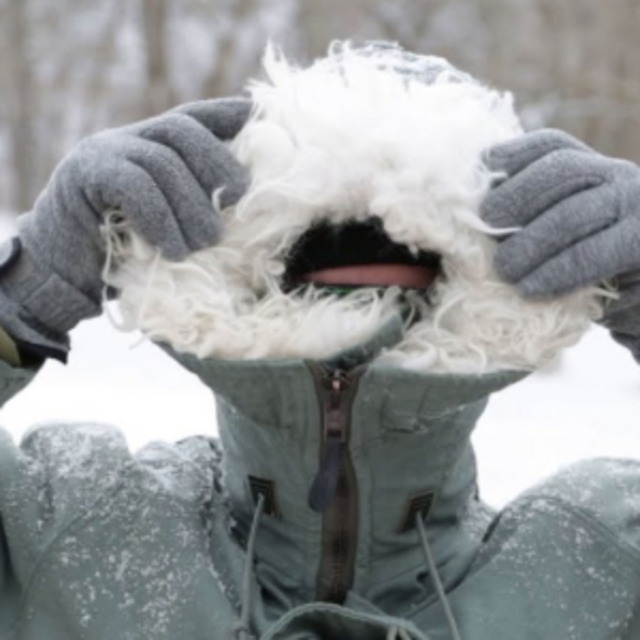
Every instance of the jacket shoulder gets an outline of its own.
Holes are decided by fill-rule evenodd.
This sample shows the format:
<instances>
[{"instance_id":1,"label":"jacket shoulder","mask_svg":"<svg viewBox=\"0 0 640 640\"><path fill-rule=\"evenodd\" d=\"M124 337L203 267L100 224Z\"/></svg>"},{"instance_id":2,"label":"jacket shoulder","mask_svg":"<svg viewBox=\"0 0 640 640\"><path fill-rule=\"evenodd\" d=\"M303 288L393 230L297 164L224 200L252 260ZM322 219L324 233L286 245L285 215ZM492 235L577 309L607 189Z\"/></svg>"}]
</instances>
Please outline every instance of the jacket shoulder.
<instances>
[{"instance_id":1,"label":"jacket shoulder","mask_svg":"<svg viewBox=\"0 0 640 640\"><path fill-rule=\"evenodd\" d=\"M6 431L0 430L0 513L5 534L11 543L27 552L18 555L33 562L66 524L91 508L92 504L106 493L115 490L127 465L131 463L131 457L124 437L120 431L112 427L95 424L51 424L29 430L18 447Z\"/></svg>"},{"instance_id":2,"label":"jacket shoulder","mask_svg":"<svg viewBox=\"0 0 640 640\"><path fill-rule=\"evenodd\" d=\"M191 438L176 444L152 443L136 454L132 453L122 432L111 425L89 424L51 424L31 429L17 446L8 433L0 429L0 522L17 572L26 578L34 564L69 525L80 520L93 518L94 514L111 507L113 500L136 496L139 504L178 499L188 501L211 490L216 465L214 448L206 438Z\"/></svg>"}]
</instances>

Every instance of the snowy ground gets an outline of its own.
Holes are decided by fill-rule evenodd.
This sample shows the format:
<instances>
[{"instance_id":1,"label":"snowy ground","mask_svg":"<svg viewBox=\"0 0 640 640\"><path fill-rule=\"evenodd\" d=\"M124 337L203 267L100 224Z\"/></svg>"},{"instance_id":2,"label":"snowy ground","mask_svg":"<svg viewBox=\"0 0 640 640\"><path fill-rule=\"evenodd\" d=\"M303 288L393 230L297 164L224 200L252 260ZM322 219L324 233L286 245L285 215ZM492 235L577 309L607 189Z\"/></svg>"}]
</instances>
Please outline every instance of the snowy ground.
<instances>
[{"instance_id":1,"label":"snowy ground","mask_svg":"<svg viewBox=\"0 0 640 640\"><path fill-rule=\"evenodd\" d=\"M476 433L483 496L498 506L503 504L531 484L565 464L584 458L602 456L625 456L640 459L640 369L626 351L611 341L605 331L596 328L575 348L569 352L556 372L536 375L494 397ZM216 433L214 401L211 395L194 377L182 370L158 349L147 343L131 348L139 340L133 336L120 334L103 318L83 324L73 335L74 348L68 367L49 362L32 385L4 408L1 421L18 439L31 425L59 420L98 421L117 425L124 431L133 450L151 440L176 440L194 433ZM6 234L0 217L0 235Z\"/></svg>"}]
</instances>

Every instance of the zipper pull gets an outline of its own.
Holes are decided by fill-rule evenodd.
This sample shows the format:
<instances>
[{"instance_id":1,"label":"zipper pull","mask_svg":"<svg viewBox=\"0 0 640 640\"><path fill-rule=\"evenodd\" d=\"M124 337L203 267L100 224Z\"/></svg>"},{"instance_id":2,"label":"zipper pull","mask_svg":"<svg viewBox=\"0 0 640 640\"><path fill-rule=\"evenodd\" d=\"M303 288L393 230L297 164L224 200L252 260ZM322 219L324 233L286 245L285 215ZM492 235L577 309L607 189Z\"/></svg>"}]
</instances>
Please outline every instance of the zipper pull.
<instances>
[{"instance_id":1,"label":"zipper pull","mask_svg":"<svg viewBox=\"0 0 640 640\"><path fill-rule=\"evenodd\" d=\"M336 495L341 466L343 445L346 441L346 431L347 419L342 408L343 393L349 386L347 377L340 371L336 371L324 380L328 383L329 393L325 394L324 429L324 449L321 463L309 493L309 507L316 512L323 512L331 505Z\"/></svg>"},{"instance_id":2,"label":"zipper pull","mask_svg":"<svg viewBox=\"0 0 640 640\"><path fill-rule=\"evenodd\" d=\"M315 478L309 494L309 507L316 512L324 512L331 504L336 494L339 474L342 449L342 443L339 439L331 438L326 445L321 465Z\"/></svg>"}]
</instances>

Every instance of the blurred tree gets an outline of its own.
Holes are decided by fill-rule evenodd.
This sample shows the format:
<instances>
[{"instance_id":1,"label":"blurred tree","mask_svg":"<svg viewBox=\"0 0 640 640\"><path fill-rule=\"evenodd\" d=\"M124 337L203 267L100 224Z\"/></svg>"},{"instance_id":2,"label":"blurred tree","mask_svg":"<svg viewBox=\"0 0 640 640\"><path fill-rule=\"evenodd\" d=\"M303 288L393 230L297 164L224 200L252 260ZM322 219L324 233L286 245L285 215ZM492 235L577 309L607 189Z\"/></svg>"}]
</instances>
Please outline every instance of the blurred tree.
<instances>
[{"instance_id":1,"label":"blurred tree","mask_svg":"<svg viewBox=\"0 0 640 640\"><path fill-rule=\"evenodd\" d=\"M295 0L220 0L216 3L192 1L184 4L175 13L174 54L178 54L177 37L183 44L190 36L199 35L174 59L176 84L181 83L184 88L180 96L181 100L224 96L236 94L244 88L248 79L255 76L259 71L261 57L269 40L279 43L286 40L294 19ZM184 75L188 67L190 71L190 86L186 86Z\"/></svg>"},{"instance_id":2,"label":"blurred tree","mask_svg":"<svg viewBox=\"0 0 640 640\"><path fill-rule=\"evenodd\" d=\"M250 48L249 60L243 59L243 49L248 44L242 40L242 30L255 21L260 3L256 0L237 0L228 7L228 13L225 17L229 24L229 28L220 31L217 40L216 64L212 64L203 81L202 90L205 96L217 97L237 92L246 79L242 72L252 71L256 68L262 51L262 47ZM248 63L249 69L241 68Z\"/></svg>"},{"instance_id":3,"label":"blurred tree","mask_svg":"<svg viewBox=\"0 0 640 640\"><path fill-rule=\"evenodd\" d=\"M152 115L163 111L170 107L174 101L169 68L169 56L167 35L168 29L168 5L166 0L142 0L141 9L142 26L141 30L145 55L145 72L143 98L144 102L143 111L145 115Z\"/></svg>"},{"instance_id":4,"label":"blurred tree","mask_svg":"<svg viewBox=\"0 0 640 640\"><path fill-rule=\"evenodd\" d=\"M555 126L567 129L604 152L640 160L640 73L636 62L640 53L640 3L636 0L445 0L220 0L141 0L134 2L123 0L0 0L0 208L27 209L61 155L80 137L105 126L113 126L161 111L175 103L237 93L257 72L265 44L269 38L303 63L324 54L332 39L393 40L414 51L441 55L490 83L514 91L525 123L530 127Z\"/></svg>"},{"instance_id":5,"label":"blurred tree","mask_svg":"<svg viewBox=\"0 0 640 640\"><path fill-rule=\"evenodd\" d=\"M37 113L36 95L29 34L29 2L25 0L8 0L4 8L5 16L5 33L7 45L5 52L6 76L7 84L6 93L7 97L5 117L8 130L10 172L12 188L9 203L12 208L22 211L29 207L36 192L35 159L37 155L35 136L35 120Z\"/></svg>"},{"instance_id":6,"label":"blurred tree","mask_svg":"<svg viewBox=\"0 0 640 640\"><path fill-rule=\"evenodd\" d=\"M352 0L348 3L341 0L325 0L321 3L314 2L307 0L298 0L296 8L296 33L290 42L292 50L301 61L308 62L327 53L328 46L332 41L349 39L360 40L377 38L377 32L374 17L370 11L370 2L366 0Z\"/></svg>"}]
</instances>

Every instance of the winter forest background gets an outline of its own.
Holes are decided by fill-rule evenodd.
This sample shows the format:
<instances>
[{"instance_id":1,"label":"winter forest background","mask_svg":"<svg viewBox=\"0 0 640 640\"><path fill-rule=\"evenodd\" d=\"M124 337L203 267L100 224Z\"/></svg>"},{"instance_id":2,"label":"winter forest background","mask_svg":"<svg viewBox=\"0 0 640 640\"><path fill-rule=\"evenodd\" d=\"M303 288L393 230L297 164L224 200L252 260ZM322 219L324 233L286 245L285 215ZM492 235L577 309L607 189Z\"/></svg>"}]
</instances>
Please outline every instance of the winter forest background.
<instances>
[{"instance_id":1,"label":"winter forest background","mask_svg":"<svg viewBox=\"0 0 640 640\"><path fill-rule=\"evenodd\" d=\"M273 0L0 0L0 211L27 211L60 158L81 137L97 130L149 116L181 102L241 92L247 78L258 75L262 52L268 39L283 47L289 56L305 62L323 54L332 39L395 40L410 50L441 55L493 85L513 91L525 123L530 127L552 126L566 129L603 152L640 161L640 2L634 0ZM640 374L628 354L611 343L604 331L594 331L555 371L539 374L495 400L476 437L486 495L496 503L504 502L533 481L569 461L598 454L640 457ZM131 337L123 338L103 319L83 325L74 335L74 351L69 367L49 363L36 383L5 410L2 419L17 437L32 423L52 419L98 420L116 423L125 431L134 449L152 438L174 440L191 433L213 431L212 398L147 344L131 352Z\"/></svg>"},{"instance_id":2,"label":"winter forest background","mask_svg":"<svg viewBox=\"0 0 640 640\"><path fill-rule=\"evenodd\" d=\"M640 72L636 63L640 55L640 2L631 0L380 0L105 0L0 0L0 140L0 209L23 210L29 207L61 155L80 137L98 129L151 115L180 102L240 92L247 78L256 74L266 40L280 44L290 56L306 61L323 54L332 39L391 39L414 51L436 53L497 86L514 91L523 117L530 126L554 125L569 130L604 152L640 160Z\"/></svg>"}]
</instances>

